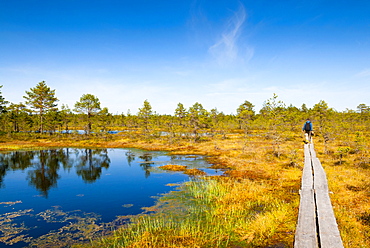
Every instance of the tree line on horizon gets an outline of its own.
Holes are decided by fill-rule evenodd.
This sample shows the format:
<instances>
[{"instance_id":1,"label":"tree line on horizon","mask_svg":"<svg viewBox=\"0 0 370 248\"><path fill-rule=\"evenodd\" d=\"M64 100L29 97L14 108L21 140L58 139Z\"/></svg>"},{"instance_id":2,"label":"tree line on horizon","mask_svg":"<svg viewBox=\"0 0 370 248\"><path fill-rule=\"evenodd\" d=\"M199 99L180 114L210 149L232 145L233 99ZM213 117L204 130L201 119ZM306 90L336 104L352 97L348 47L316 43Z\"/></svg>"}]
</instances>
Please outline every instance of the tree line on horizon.
<instances>
[{"instance_id":1,"label":"tree line on horizon","mask_svg":"<svg viewBox=\"0 0 370 248\"><path fill-rule=\"evenodd\" d=\"M147 136L159 135L163 132L167 132L172 136L188 134L195 139L199 139L203 133L223 133L233 130L241 130L246 133L250 130L256 129L273 130L298 130L304 120L308 118L312 119L318 131L331 133L332 126L327 124L334 120L338 127L353 128L354 122L362 125L355 128L364 128L368 130L370 117L370 107L363 103L358 105L356 110L348 110L339 112L329 107L325 101L321 100L310 109L304 104L299 108L292 105L287 106L275 94L264 102L262 107L258 113L254 110L254 105L246 99L236 110L236 114L225 114L216 109L206 110L201 103L197 102L187 109L182 103L178 103L173 115L163 114L158 114L153 110L149 101L145 100L142 107L138 109L137 114L111 114L107 107L102 107L97 96L90 94L83 94L75 104L73 110L63 103L59 109L57 102L59 101L54 90L50 89L44 80L28 91L25 91L24 102L16 103L10 103L5 100L0 90L0 129L3 133L24 132L54 133L58 131L67 131L79 129L83 129L86 134L97 133L106 133L112 130L138 130Z\"/></svg>"}]
</instances>

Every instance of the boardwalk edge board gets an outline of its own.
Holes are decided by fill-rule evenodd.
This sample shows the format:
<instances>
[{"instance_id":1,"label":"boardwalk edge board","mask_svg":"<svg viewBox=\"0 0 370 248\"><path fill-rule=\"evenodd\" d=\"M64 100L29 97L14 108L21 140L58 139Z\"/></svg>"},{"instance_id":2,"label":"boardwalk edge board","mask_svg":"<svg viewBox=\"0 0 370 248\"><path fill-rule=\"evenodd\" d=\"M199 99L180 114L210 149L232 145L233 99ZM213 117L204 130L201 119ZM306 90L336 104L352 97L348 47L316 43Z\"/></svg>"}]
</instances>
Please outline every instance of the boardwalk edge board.
<instances>
[{"instance_id":1,"label":"boardwalk edge board","mask_svg":"<svg viewBox=\"0 0 370 248\"><path fill-rule=\"evenodd\" d=\"M300 202L297 226L295 236L294 248L344 248L330 199L326 174L319 160L316 156L313 143L304 145L305 162L302 175L300 195Z\"/></svg>"}]
</instances>

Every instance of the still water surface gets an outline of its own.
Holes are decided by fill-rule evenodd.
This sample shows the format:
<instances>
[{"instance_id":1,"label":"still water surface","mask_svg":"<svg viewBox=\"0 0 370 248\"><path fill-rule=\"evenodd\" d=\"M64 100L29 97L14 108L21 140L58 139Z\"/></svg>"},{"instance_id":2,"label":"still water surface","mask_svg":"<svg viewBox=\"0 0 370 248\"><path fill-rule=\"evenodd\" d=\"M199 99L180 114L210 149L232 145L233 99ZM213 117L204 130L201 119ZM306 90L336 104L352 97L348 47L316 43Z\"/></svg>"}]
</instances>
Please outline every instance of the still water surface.
<instances>
[{"instance_id":1,"label":"still water surface","mask_svg":"<svg viewBox=\"0 0 370 248\"><path fill-rule=\"evenodd\" d=\"M185 165L189 168L198 168L212 175L222 173L208 168L210 166L202 156L170 156L163 152L132 149L80 149L65 148L58 149L35 151L20 151L0 154L0 247L25 247L29 246L48 247L50 243L57 244L70 243L77 239L85 239L89 235L99 235L115 228L125 222L119 216L142 214L142 208L154 205L156 199L153 197L176 189L168 184L179 183L189 180L189 176L179 172L167 172L157 168L162 165L171 164Z\"/></svg>"}]
</instances>

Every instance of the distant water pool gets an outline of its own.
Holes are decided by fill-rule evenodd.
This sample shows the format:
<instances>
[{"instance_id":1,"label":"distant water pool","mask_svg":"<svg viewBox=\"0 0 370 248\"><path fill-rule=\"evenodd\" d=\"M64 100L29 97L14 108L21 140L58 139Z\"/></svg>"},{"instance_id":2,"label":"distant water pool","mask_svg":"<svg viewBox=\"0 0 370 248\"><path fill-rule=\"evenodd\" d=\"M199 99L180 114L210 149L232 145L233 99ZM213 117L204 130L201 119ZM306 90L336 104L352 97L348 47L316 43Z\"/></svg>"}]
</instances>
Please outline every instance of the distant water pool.
<instances>
[{"instance_id":1,"label":"distant water pool","mask_svg":"<svg viewBox=\"0 0 370 248\"><path fill-rule=\"evenodd\" d=\"M180 172L167 172L157 167L168 164L185 165L189 168L196 168L204 171L210 175L222 174L222 172L211 169L203 156L168 155L164 152L139 150L135 149L86 149L62 148L56 149L33 151L19 151L0 154L0 247L63 247L78 240L83 241L106 233L123 224L128 219L122 216L139 214L143 212L142 208L152 206L156 201L155 197L175 189L169 185L188 181L190 177Z\"/></svg>"}]
</instances>

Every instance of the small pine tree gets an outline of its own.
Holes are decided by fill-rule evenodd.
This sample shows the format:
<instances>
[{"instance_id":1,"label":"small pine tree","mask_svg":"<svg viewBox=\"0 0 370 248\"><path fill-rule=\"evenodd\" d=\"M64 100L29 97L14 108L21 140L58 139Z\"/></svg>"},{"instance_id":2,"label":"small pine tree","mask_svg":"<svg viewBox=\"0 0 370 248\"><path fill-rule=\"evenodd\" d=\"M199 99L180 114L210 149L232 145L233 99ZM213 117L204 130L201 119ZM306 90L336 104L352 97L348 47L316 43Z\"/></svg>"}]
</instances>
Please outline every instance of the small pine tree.
<instances>
[{"instance_id":1,"label":"small pine tree","mask_svg":"<svg viewBox=\"0 0 370 248\"><path fill-rule=\"evenodd\" d=\"M85 114L87 118L87 128L86 132L89 134L91 133L92 123L92 117L94 116L101 111L100 103L99 99L95 96L91 94L84 94L80 97L80 101L75 103L75 107L74 111L81 114Z\"/></svg>"},{"instance_id":2,"label":"small pine tree","mask_svg":"<svg viewBox=\"0 0 370 248\"><path fill-rule=\"evenodd\" d=\"M6 101L5 102L5 98L2 96L2 92L0 91L0 113L5 113L6 111L6 105L10 102ZM0 89L4 86L2 84L0 87Z\"/></svg>"},{"instance_id":3,"label":"small pine tree","mask_svg":"<svg viewBox=\"0 0 370 248\"><path fill-rule=\"evenodd\" d=\"M238 107L237 112L237 117L239 121L240 128L247 132L247 126L249 121L252 120L253 116L255 115L254 106L251 102L247 101L246 101Z\"/></svg>"},{"instance_id":4,"label":"small pine tree","mask_svg":"<svg viewBox=\"0 0 370 248\"><path fill-rule=\"evenodd\" d=\"M147 132L148 134L149 128L150 120L153 114L152 108L148 100L145 100L142 108L139 108L138 116L140 119L142 123L142 126L146 134Z\"/></svg>"},{"instance_id":5,"label":"small pine tree","mask_svg":"<svg viewBox=\"0 0 370 248\"><path fill-rule=\"evenodd\" d=\"M43 124L45 114L50 111L55 111L58 109L56 108L57 104L55 103L59 100L55 97L55 90L51 90L46 84L44 80L36 85L36 87L30 89L30 91L26 91L27 96L23 96L23 98L27 99L25 103L35 110L34 112L38 113L39 116L40 126L39 130L42 134L44 130L44 122Z\"/></svg>"}]
</instances>

